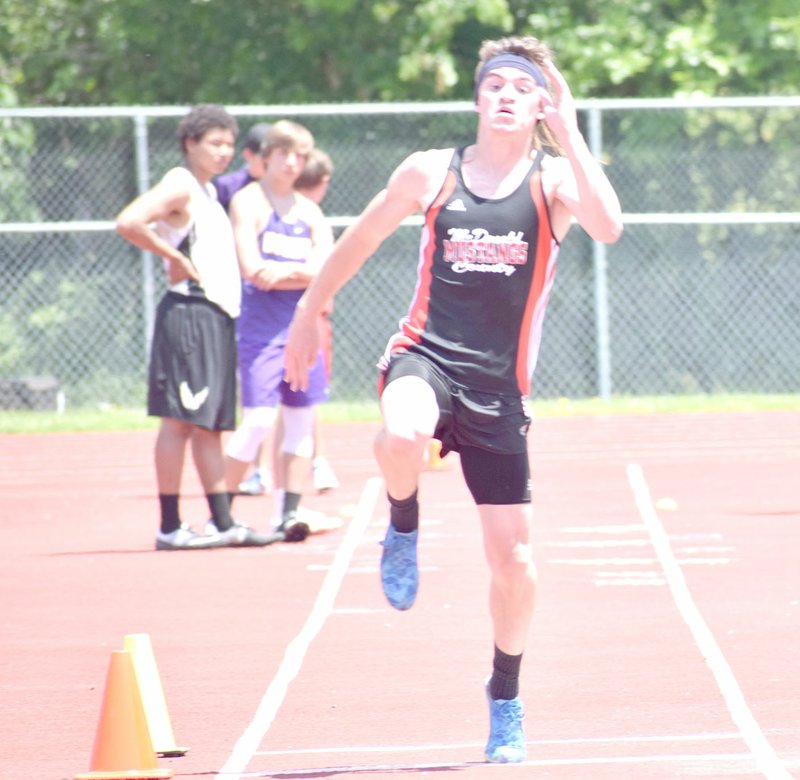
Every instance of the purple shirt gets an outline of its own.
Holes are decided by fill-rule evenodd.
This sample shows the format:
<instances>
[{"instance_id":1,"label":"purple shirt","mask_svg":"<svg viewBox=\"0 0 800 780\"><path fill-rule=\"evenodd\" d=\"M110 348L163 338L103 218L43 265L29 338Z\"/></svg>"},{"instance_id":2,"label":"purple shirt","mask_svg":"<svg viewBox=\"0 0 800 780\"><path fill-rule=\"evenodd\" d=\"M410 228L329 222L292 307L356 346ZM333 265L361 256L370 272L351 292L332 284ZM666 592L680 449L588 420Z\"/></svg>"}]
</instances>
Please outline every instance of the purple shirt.
<instances>
[{"instance_id":1,"label":"purple shirt","mask_svg":"<svg viewBox=\"0 0 800 780\"><path fill-rule=\"evenodd\" d=\"M246 166L237 170L222 175L213 180L213 184L216 190L218 200L227 213L229 210L230 202L234 194L248 184L256 180L249 173Z\"/></svg>"},{"instance_id":2,"label":"purple shirt","mask_svg":"<svg viewBox=\"0 0 800 780\"><path fill-rule=\"evenodd\" d=\"M240 343L254 342L260 344L285 344L296 306L305 290L260 290L251 283L244 281L242 287L242 307L237 326ZM270 215L267 224L258 237L262 259L283 262L308 262L312 247L310 226L302 220L294 223L285 222L274 210Z\"/></svg>"}]
</instances>

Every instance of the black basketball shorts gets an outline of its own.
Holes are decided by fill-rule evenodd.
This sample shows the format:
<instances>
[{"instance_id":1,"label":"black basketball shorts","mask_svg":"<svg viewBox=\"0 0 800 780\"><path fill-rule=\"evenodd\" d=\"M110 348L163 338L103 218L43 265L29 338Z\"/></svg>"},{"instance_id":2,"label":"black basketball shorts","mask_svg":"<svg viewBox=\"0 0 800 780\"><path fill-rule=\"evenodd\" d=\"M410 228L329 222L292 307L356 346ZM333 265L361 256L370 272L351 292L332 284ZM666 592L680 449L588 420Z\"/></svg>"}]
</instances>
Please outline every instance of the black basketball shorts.
<instances>
[{"instance_id":1,"label":"black basketball shorts","mask_svg":"<svg viewBox=\"0 0 800 780\"><path fill-rule=\"evenodd\" d=\"M147 409L149 415L177 419L210 430L233 430L236 426L236 343L235 320L215 304L205 299L168 292L160 302L157 311L150 357Z\"/></svg>"}]
</instances>

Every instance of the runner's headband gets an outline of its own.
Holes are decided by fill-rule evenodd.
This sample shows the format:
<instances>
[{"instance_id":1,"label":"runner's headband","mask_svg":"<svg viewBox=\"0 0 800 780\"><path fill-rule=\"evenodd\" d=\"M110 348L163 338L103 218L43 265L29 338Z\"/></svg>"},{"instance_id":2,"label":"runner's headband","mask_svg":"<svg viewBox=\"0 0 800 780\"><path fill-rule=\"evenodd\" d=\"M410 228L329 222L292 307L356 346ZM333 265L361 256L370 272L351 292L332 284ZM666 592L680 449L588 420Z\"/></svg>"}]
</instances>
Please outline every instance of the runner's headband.
<instances>
[{"instance_id":1,"label":"runner's headband","mask_svg":"<svg viewBox=\"0 0 800 780\"><path fill-rule=\"evenodd\" d=\"M530 75L539 86L546 88L547 84L543 73L539 67L527 57L509 52L503 52L488 59L481 67L476 78L475 85L474 96L476 100L479 87L483 80L490 71L503 67L513 67L521 70Z\"/></svg>"}]
</instances>

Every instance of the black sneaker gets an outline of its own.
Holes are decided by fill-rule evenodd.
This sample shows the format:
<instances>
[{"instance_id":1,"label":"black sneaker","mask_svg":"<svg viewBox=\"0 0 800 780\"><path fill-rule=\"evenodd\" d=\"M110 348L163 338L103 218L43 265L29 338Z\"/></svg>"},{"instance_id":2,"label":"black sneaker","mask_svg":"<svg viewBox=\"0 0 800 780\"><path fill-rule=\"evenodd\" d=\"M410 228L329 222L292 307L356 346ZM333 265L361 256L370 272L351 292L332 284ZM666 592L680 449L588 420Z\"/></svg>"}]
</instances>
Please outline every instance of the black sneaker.
<instances>
[{"instance_id":1,"label":"black sneaker","mask_svg":"<svg viewBox=\"0 0 800 780\"><path fill-rule=\"evenodd\" d=\"M281 535L283 541L290 542L303 542L308 537L310 530L308 523L298 517L295 513L281 523L276 532Z\"/></svg>"}]
</instances>

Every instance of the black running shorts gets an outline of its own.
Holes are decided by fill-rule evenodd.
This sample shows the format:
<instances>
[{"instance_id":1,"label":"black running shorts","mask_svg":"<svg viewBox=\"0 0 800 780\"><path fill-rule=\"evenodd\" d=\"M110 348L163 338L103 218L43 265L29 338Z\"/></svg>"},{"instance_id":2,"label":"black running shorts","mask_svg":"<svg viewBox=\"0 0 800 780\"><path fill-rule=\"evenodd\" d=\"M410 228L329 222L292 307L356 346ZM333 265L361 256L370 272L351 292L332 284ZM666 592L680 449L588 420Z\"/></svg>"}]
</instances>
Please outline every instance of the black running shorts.
<instances>
[{"instance_id":1,"label":"black running shorts","mask_svg":"<svg viewBox=\"0 0 800 780\"><path fill-rule=\"evenodd\" d=\"M205 299L168 292L158 305L151 350L147 407L148 415L176 419L211 430L233 430L236 426L236 343L235 320L215 304Z\"/></svg>"},{"instance_id":2,"label":"black running shorts","mask_svg":"<svg viewBox=\"0 0 800 780\"><path fill-rule=\"evenodd\" d=\"M423 356L410 352L402 352L392 356L384 376L383 387L399 377L412 375L422 378L433 388L440 411L440 415L434 436L442 442L442 453L449 451L460 451L462 446L475 447L492 452L503 454L527 453L527 435L531 421L525 399L518 395L504 395L473 390L452 381L442 369Z\"/></svg>"}]
</instances>

